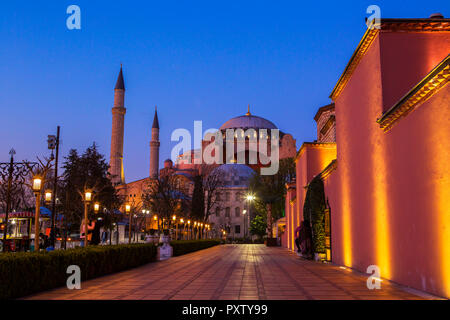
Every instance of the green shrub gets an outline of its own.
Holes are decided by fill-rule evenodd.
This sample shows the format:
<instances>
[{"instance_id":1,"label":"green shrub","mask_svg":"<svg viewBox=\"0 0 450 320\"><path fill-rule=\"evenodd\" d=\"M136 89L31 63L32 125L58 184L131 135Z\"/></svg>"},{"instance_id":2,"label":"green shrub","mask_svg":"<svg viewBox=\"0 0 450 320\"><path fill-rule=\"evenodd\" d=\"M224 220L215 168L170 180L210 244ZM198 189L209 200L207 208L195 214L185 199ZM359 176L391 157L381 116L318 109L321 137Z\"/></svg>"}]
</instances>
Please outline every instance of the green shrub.
<instances>
[{"instance_id":1,"label":"green shrub","mask_svg":"<svg viewBox=\"0 0 450 320\"><path fill-rule=\"evenodd\" d=\"M305 199L304 207L303 208L304 220L309 220L311 225L312 233L312 247L314 253L326 253L325 242L325 212L326 206L325 199L324 186L323 182L320 178L320 176L317 176L309 183Z\"/></svg>"},{"instance_id":2,"label":"green shrub","mask_svg":"<svg viewBox=\"0 0 450 320\"><path fill-rule=\"evenodd\" d=\"M220 240L218 239L205 239L203 240L185 240L171 241L170 244L173 248L173 256L179 256L188 253L204 249L215 246L220 244Z\"/></svg>"},{"instance_id":3,"label":"green shrub","mask_svg":"<svg viewBox=\"0 0 450 320\"><path fill-rule=\"evenodd\" d=\"M129 245L101 246L92 246L85 248L80 248L47 252L28 252L8 253L0 254L0 299L10 299L25 296L34 293L66 285L66 281L69 275L66 272L68 266L73 265L77 265L80 267L82 280L85 280L139 266L155 260L156 258L156 247L152 244L133 244Z\"/></svg>"}]
</instances>

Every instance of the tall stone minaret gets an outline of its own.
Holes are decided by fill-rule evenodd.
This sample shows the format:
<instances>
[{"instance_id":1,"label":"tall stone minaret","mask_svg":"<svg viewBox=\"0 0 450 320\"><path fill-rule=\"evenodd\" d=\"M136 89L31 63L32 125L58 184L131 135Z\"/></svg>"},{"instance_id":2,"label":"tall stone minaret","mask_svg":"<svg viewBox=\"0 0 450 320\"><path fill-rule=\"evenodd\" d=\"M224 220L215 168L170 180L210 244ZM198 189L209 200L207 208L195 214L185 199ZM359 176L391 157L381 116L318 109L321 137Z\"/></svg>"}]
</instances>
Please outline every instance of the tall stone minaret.
<instances>
[{"instance_id":1,"label":"tall stone minaret","mask_svg":"<svg viewBox=\"0 0 450 320\"><path fill-rule=\"evenodd\" d=\"M159 124L156 106L155 107L155 112L151 131L150 152L150 178L158 178L159 174L159 149L160 145L159 136Z\"/></svg>"},{"instance_id":2,"label":"tall stone minaret","mask_svg":"<svg viewBox=\"0 0 450 320\"><path fill-rule=\"evenodd\" d=\"M112 128L111 141L110 164L109 172L113 176L112 181L115 184L124 184L125 182L123 164L123 153L124 131L124 120L126 109L124 106L125 89L122 70L122 64L121 67L114 91L114 105L112 109Z\"/></svg>"}]
</instances>

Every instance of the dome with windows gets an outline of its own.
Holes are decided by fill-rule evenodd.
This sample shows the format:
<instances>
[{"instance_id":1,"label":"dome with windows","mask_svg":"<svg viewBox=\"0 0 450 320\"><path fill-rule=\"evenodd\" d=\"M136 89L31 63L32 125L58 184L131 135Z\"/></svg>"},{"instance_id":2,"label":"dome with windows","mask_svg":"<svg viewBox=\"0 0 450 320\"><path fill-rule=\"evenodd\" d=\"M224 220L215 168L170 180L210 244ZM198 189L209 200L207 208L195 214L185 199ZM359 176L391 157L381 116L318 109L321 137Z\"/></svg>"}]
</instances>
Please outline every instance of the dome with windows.
<instances>
[{"instance_id":1,"label":"dome with windows","mask_svg":"<svg viewBox=\"0 0 450 320\"><path fill-rule=\"evenodd\" d=\"M220 128L220 130L233 129L241 128L245 130L249 128L258 129L277 129L276 125L270 121L261 117L250 114L250 110L249 110L245 115L236 117L229 120L223 124Z\"/></svg>"}]
</instances>

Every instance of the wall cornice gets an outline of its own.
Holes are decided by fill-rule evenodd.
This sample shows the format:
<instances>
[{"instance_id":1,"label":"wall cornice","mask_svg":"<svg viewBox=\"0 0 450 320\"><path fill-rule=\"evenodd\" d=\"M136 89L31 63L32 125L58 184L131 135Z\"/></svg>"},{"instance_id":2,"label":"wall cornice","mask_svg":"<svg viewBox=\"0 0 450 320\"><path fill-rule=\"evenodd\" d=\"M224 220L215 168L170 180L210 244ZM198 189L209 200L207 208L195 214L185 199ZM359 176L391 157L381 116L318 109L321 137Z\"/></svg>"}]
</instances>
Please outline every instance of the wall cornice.
<instances>
[{"instance_id":1,"label":"wall cornice","mask_svg":"<svg viewBox=\"0 0 450 320\"><path fill-rule=\"evenodd\" d=\"M447 84L449 83L450 77L450 54L441 62L426 76L413 88L392 107L381 116L377 121L385 132L389 131L400 119L416 109L435 94Z\"/></svg>"}]
</instances>

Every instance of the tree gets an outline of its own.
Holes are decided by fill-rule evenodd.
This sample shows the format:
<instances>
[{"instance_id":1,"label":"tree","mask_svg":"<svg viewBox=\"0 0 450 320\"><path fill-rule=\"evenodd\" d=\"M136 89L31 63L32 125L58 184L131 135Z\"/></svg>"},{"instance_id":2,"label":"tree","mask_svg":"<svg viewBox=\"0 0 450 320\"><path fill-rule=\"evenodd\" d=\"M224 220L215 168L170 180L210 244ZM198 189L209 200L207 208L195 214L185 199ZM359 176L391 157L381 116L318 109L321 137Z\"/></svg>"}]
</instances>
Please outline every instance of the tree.
<instances>
[{"instance_id":1,"label":"tree","mask_svg":"<svg viewBox=\"0 0 450 320\"><path fill-rule=\"evenodd\" d=\"M194 178L194 188L192 200L191 217L196 218L202 221L207 221L210 215L213 214L212 210L220 206L221 200L219 195L222 187L224 186L223 172L218 167L207 165L203 165L199 167L199 173Z\"/></svg>"},{"instance_id":2,"label":"tree","mask_svg":"<svg viewBox=\"0 0 450 320\"><path fill-rule=\"evenodd\" d=\"M203 175L199 174L193 177L194 183L194 188L192 198L191 208L191 212L190 217L197 220L198 219L203 220L204 216L205 208L205 194L203 186L203 182L204 178Z\"/></svg>"},{"instance_id":3,"label":"tree","mask_svg":"<svg viewBox=\"0 0 450 320\"><path fill-rule=\"evenodd\" d=\"M74 227L77 228L81 222L83 214L83 195L85 190L90 189L93 193L93 200L100 203L106 210L99 213L100 216L103 216L104 226L112 231L112 227L113 223L119 221L122 217L115 214L124 200L117 194L116 190L111 182L108 170L109 167L103 155L100 154L95 143L90 147L80 156L76 149L71 149L63 164L64 171L59 192L59 196L64 216L65 231L69 230ZM92 209L90 213L93 216Z\"/></svg>"},{"instance_id":4,"label":"tree","mask_svg":"<svg viewBox=\"0 0 450 320\"><path fill-rule=\"evenodd\" d=\"M187 191L183 184L179 175L167 174L166 175L162 175L156 179L151 181L144 193L143 200L145 207L149 207L151 211L157 214L159 219L163 221L162 228L165 229L165 227L170 228L172 221L171 216L187 214L190 200L187 195Z\"/></svg>"},{"instance_id":5,"label":"tree","mask_svg":"<svg viewBox=\"0 0 450 320\"><path fill-rule=\"evenodd\" d=\"M262 239L265 234L266 234L266 230L267 226L266 219L260 215L256 215L252 220L250 224L250 232L252 235L256 235L260 238L258 239Z\"/></svg>"},{"instance_id":6,"label":"tree","mask_svg":"<svg viewBox=\"0 0 450 320\"><path fill-rule=\"evenodd\" d=\"M221 199L219 195L221 190L225 183L223 179L224 175L220 168L215 168L211 166L202 166L201 171L203 184L204 196L204 212L203 221L207 221L210 215L213 214L212 209L218 207L220 207Z\"/></svg>"},{"instance_id":7,"label":"tree","mask_svg":"<svg viewBox=\"0 0 450 320\"><path fill-rule=\"evenodd\" d=\"M273 220L281 218L284 212L286 189L285 185L295 176L295 164L293 158L287 158L283 159L280 159L279 168L278 172L273 175L261 175L260 173L256 173L250 180L250 191L257 197L254 201L255 207L259 214L266 217L267 221L267 231L268 237L272 237L272 228Z\"/></svg>"}]
</instances>

